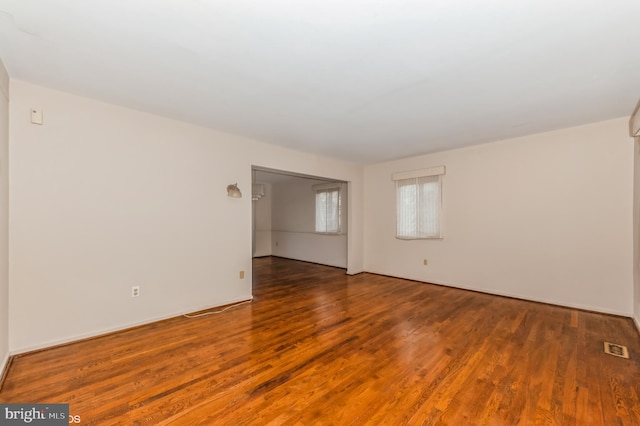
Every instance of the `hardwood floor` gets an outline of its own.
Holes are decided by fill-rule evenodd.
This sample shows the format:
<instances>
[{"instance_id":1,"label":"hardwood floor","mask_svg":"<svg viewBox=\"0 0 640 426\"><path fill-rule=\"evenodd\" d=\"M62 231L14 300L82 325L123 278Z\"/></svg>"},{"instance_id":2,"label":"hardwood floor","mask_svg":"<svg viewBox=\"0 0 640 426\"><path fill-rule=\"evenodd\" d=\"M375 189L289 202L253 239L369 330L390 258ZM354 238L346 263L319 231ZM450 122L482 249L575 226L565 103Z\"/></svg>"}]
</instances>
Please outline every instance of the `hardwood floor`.
<instances>
[{"instance_id":1,"label":"hardwood floor","mask_svg":"<svg viewBox=\"0 0 640 426\"><path fill-rule=\"evenodd\" d=\"M0 396L2 402L70 403L70 414L81 416L81 424L219 425L312 425L397 425L640 425L640 337L629 319L522 301L369 274L347 277L341 269L276 258L261 258L254 261L254 302L211 316L192 319L181 317L98 338L14 358ZM603 340L628 346L630 359L617 358L603 353Z\"/></svg>"}]
</instances>

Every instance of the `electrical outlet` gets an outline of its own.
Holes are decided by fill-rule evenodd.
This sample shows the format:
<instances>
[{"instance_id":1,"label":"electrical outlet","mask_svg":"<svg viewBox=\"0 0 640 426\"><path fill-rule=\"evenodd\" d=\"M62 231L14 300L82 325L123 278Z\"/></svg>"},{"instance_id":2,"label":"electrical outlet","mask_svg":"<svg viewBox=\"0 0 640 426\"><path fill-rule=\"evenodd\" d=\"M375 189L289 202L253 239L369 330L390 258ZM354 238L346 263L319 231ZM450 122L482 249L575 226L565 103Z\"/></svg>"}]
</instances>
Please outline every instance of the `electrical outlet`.
<instances>
[{"instance_id":1,"label":"electrical outlet","mask_svg":"<svg viewBox=\"0 0 640 426\"><path fill-rule=\"evenodd\" d=\"M240 279L244 279L245 274L244 271L240 271L239 273L239 277Z\"/></svg>"},{"instance_id":2,"label":"electrical outlet","mask_svg":"<svg viewBox=\"0 0 640 426\"><path fill-rule=\"evenodd\" d=\"M140 287L138 286L134 286L132 287L131 288L131 297L138 297L140 294Z\"/></svg>"},{"instance_id":3,"label":"electrical outlet","mask_svg":"<svg viewBox=\"0 0 640 426\"><path fill-rule=\"evenodd\" d=\"M427 266L428 265L428 261L429 260L425 259L423 261L424 266Z\"/></svg>"}]
</instances>

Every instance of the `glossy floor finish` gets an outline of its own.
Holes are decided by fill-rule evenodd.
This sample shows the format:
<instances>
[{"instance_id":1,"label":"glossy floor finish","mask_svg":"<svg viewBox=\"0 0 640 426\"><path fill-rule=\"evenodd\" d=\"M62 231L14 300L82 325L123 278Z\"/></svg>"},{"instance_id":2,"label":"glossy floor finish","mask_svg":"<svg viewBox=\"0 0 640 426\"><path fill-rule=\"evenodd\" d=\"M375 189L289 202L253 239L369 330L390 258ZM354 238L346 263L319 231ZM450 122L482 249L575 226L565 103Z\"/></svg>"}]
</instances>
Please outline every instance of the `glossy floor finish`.
<instances>
[{"instance_id":1,"label":"glossy floor finish","mask_svg":"<svg viewBox=\"0 0 640 426\"><path fill-rule=\"evenodd\" d=\"M468 425L640 425L640 338L631 320L368 274L347 277L341 269L276 258L263 258L254 260L254 301L217 315L194 319L181 317L90 340L15 358L0 394L1 402L68 402L71 414L81 417L81 424L220 425L331 425ZM603 340L629 346L630 360L603 353Z\"/></svg>"}]
</instances>

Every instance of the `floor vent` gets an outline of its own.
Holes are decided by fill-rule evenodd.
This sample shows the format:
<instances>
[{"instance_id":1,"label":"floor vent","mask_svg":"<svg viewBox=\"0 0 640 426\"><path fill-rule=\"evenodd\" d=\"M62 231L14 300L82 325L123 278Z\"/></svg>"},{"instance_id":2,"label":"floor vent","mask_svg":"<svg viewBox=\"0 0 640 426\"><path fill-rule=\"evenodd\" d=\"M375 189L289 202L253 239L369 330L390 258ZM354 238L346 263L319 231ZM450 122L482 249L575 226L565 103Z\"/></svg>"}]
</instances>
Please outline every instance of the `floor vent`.
<instances>
[{"instance_id":1,"label":"floor vent","mask_svg":"<svg viewBox=\"0 0 640 426\"><path fill-rule=\"evenodd\" d=\"M607 342L604 342L604 352L608 354L624 358L629 358L627 347L625 346Z\"/></svg>"}]
</instances>

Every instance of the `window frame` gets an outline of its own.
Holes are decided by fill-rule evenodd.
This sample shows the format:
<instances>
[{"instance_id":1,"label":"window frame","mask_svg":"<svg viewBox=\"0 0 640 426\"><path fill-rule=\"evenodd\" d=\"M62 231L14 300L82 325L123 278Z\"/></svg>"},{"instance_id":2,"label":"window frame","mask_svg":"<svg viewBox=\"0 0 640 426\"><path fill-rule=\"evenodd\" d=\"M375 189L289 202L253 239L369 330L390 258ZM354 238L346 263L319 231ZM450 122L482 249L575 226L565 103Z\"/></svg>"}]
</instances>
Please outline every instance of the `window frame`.
<instances>
[{"instance_id":1,"label":"window frame","mask_svg":"<svg viewBox=\"0 0 640 426\"><path fill-rule=\"evenodd\" d=\"M314 233L325 235L338 235L342 233L342 182L330 182L332 183L317 184L312 186L314 193ZM337 193L337 230L318 230L318 195L323 193ZM328 222L326 212L329 210L325 209L325 226Z\"/></svg>"},{"instance_id":2,"label":"window frame","mask_svg":"<svg viewBox=\"0 0 640 426\"><path fill-rule=\"evenodd\" d=\"M443 177L445 173L445 166L439 166L425 169L404 172L392 173L392 179L395 183L396 209L396 223L395 238L402 240L420 240L443 239L443 217L442 213L443 207ZM415 205L411 208L416 210L407 213L400 211L407 202L401 203L401 187L405 187L408 185L416 185L416 195L413 201ZM428 183L430 185L434 183L437 185L437 192L435 201L432 199L425 202L420 195L421 191ZM414 221L415 223L411 233L402 233L400 227L402 218L411 215L415 217ZM424 230L429 227L427 215L434 206L435 203L435 225L437 228L435 232L427 233ZM427 182L426 178L431 178ZM422 178L423 182L419 182Z\"/></svg>"}]
</instances>

